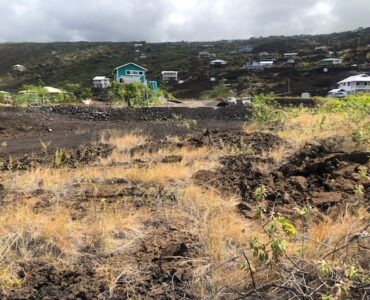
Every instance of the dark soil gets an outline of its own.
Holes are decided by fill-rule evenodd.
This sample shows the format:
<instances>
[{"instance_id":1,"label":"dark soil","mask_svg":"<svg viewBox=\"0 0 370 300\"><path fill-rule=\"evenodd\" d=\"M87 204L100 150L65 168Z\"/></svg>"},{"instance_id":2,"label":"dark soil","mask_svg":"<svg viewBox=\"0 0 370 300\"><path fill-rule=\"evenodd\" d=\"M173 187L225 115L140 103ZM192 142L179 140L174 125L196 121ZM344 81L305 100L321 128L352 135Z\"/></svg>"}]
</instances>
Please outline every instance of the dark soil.
<instances>
[{"instance_id":1,"label":"dark soil","mask_svg":"<svg viewBox=\"0 0 370 300\"><path fill-rule=\"evenodd\" d=\"M146 225L150 228L150 235L145 236L139 243L124 253L99 257L88 255L82 257L72 265L61 264L57 266L49 264L46 259L34 259L21 265L19 273L24 280L22 288L14 288L10 293L6 295L6 299L124 299L130 298L135 299L141 298L150 299L193 299L197 297L190 292L190 287L186 284L191 278L192 261L188 258L196 257L201 254L198 240L180 229L170 226L166 220L158 220L154 223ZM111 274L96 271L100 265L105 265L109 268L115 267L117 273ZM124 272L130 266L134 266L138 273ZM113 281L113 289L109 290Z\"/></svg>"},{"instance_id":2,"label":"dark soil","mask_svg":"<svg viewBox=\"0 0 370 300\"><path fill-rule=\"evenodd\" d=\"M192 133L201 132L206 129L224 128L229 129L241 129L246 112L241 113L238 109L227 110L208 108L204 110L176 108L163 110L163 112L153 112L143 109L123 109L65 106L58 107L20 109L16 108L0 108L0 156L4 162L10 156L14 159L22 159L26 156L30 157L34 155L38 157L44 156L45 149L41 144L48 145L49 153L55 153L57 148L72 149L85 148L90 144L98 141L102 132L108 130L115 130L123 133L140 132L159 140L169 135L181 135ZM181 116L177 120L188 118L198 121L188 128L181 122L173 120L174 115Z\"/></svg>"},{"instance_id":3,"label":"dark soil","mask_svg":"<svg viewBox=\"0 0 370 300\"><path fill-rule=\"evenodd\" d=\"M49 107L45 110L31 109L0 109L1 156L3 160L1 172L8 169L24 170L43 165L78 168L110 154L113 148L109 145L94 143L102 130L111 129L127 132L140 130L151 137L149 142L130 151L132 155L142 152L154 153L162 149L172 149L184 147L207 147L224 150L226 155L220 159L221 167L215 171L200 171L192 175L194 183L207 187L214 187L222 193L238 195L241 201L237 208L244 217L251 218L256 204L254 192L257 187L265 186L267 191L266 198L269 208L288 216L292 216L293 208L310 204L325 214L334 208L344 205L349 207L370 201L370 183L359 176L359 167L364 166L370 169L370 152L347 152L342 147L340 141L333 139L306 145L303 149L289 156L283 163L279 164L264 154L278 147L289 144L274 134L259 132L247 134L241 130L242 121L224 121L220 119L200 119L194 128L183 128L174 121L127 121L129 117L120 115L126 110L104 110L103 117L92 108L61 107L60 111L51 113ZM196 261L206 256L200 240L187 228L189 221L180 215L175 221L163 214L165 208L173 208L178 201L174 187L157 184L129 181L123 177L109 180L82 180L69 186L60 195L54 196L40 180L36 190L28 194L15 190L8 191L0 183L0 207L13 207L15 203L25 202L36 212L46 212L61 204L70 210L72 220L80 220L87 216L92 204L100 205L103 198L105 204L121 211L145 209L151 213L150 221L143 221L146 232L126 248L112 253L98 252L83 241L79 254L71 264L66 264L67 259L60 249L54 249L60 256L60 263L51 262L40 254L22 262L19 267L18 276L23 282L4 294L0 291L0 299L199 299L192 286ZM177 163L183 160L181 156L169 155L151 163ZM175 134L181 136L178 143L166 141L165 136ZM59 166L55 165L55 149L63 149ZM114 239L123 240L125 233L120 231L110 233ZM364 188L362 197L355 194L355 188L361 184ZM149 163L144 159L131 164L140 167ZM41 146L40 139L44 143L52 142L46 149ZM107 266L107 272L101 272L102 266ZM129 111L130 119L135 115ZM90 115L93 120L87 121Z\"/></svg>"},{"instance_id":4,"label":"dark soil","mask_svg":"<svg viewBox=\"0 0 370 300\"><path fill-rule=\"evenodd\" d=\"M140 108L110 108L104 107L94 108L83 106L56 106L52 107L40 107L41 110L58 114L72 116L82 120L107 121L123 122L140 121L159 121L178 120L179 118L195 120L220 120L224 121L235 120L246 120L250 118L252 112L247 107L241 106L230 106L221 108L207 107L194 108L178 107L174 107L170 108L166 107Z\"/></svg>"},{"instance_id":5,"label":"dark soil","mask_svg":"<svg viewBox=\"0 0 370 300\"><path fill-rule=\"evenodd\" d=\"M248 144L256 151L254 155L246 154L226 156L221 159L222 168L214 172L200 171L193 175L194 182L198 184L214 186L222 191L239 195L245 203L239 207L247 212L249 205L255 203L254 191L257 187L265 186L267 190L266 199L274 206L280 206L289 211L292 207L310 204L319 208L323 211L334 205L352 203L360 199L355 193L355 187L362 184L364 188L364 201L370 201L370 183L366 180L361 180L359 176L359 168L363 166L369 169L370 152L339 152L328 145L333 146L333 141L322 141L315 144L308 144L301 150L291 155L283 164L276 166L272 159L263 158L258 154L262 151L266 151L284 143L277 137L270 134L259 133L245 138L250 140ZM223 132L223 143L235 144L235 135L231 134L228 140L227 132ZM253 140L257 141L257 147L254 146Z\"/></svg>"},{"instance_id":6,"label":"dark soil","mask_svg":"<svg viewBox=\"0 0 370 300\"><path fill-rule=\"evenodd\" d=\"M256 132L251 134L244 133L239 130L206 130L200 134L196 134L188 138L187 142L194 146L199 147L204 146L215 147L219 149L228 148L234 149L238 149L241 151L249 150L255 153L260 153L263 151L268 151L285 143L283 140L273 134Z\"/></svg>"}]
</instances>

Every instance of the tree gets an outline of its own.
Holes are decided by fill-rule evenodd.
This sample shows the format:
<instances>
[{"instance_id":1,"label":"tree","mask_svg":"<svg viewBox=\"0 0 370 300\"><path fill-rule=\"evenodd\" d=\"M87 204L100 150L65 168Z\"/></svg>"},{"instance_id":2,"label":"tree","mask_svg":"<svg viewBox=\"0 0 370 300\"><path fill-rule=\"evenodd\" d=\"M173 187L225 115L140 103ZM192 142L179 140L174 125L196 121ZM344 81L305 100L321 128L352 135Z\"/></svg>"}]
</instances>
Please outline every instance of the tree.
<instances>
[{"instance_id":1,"label":"tree","mask_svg":"<svg viewBox=\"0 0 370 300\"><path fill-rule=\"evenodd\" d=\"M90 99L92 96L92 92L90 88L86 88L82 91L81 96L81 98L84 99Z\"/></svg>"},{"instance_id":2,"label":"tree","mask_svg":"<svg viewBox=\"0 0 370 300\"><path fill-rule=\"evenodd\" d=\"M77 94L81 94L81 84L77 83L67 83L66 85L65 83L64 90L67 91L69 93L71 93L77 96Z\"/></svg>"},{"instance_id":3,"label":"tree","mask_svg":"<svg viewBox=\"0 0 370 300\"><path fill-rule=\"evenodd\" d=\"M136 82L132 83L124 84L113 82L112 87L112 91L116 99L121 101L125 101L129 107L140 106L144 106L149 102L153 102L154 99L151 90L145 85L140 82Z\"/></svg>"}]
</instances>

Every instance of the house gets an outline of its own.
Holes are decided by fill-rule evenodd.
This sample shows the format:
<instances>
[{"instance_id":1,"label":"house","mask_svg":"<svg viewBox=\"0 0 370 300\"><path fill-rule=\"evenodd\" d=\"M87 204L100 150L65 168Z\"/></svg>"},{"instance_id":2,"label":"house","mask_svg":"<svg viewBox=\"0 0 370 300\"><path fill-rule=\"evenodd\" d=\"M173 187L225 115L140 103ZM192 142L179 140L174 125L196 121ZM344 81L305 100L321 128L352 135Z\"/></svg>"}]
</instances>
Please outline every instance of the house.
<instances>
[{"instance_id":1,"label":"house","mask_svg":"<svg viewBox=\"0 0 370 300\"><path fill-rule=\"evenodd\" d=\"M228 64L227 61L221 60L222 59L218 59L214 60L210 62L210 65L215 66L224 66Z\"/></svg>"},{"instance_id":2,"label":"house","mask_svg":"<svg viewBox=\"0 0 370 300\"><path fill-rule=\"evenodd\" d=\"M349 95L354 94L360 92L370 92L370 76L366 74L361 74L359 75L351 76L339 82L338 83L338 89L336 89L329 91L329 95L333 95L332 94L341 92L345 94L345 95Z\"/></svg>"},{"instance_id":3,"label":"house","mask_svg":"<svg viewBox=\"0 0 370 300\"><path fill-rule=\"evenodd\" d=\"M46 86L44 88L47 92L47 94L52 95L62 94L66 92L62 90L57 88Z\"/></svg>"},{"instance_id":4,"label":"house","mask_svg":"<svg viewBox=\"0 0 370 300\"><path fill-rule=\"evenodd\" d=\"M295 65L296 61L294 59L290 58L288 60L287 58L286 64L289 65Z\"/></svg>"},{"instance_id":5,"label":"house","mask_svg":"<svg viewBox=\"0 0 370 300\"><path fill-rule=\"evenodd\" d=\"M246 45L246 46L239 49L239 53L249 53L253 51L253 47L249 45Z\"/></svg>"},{"instance_id":6,"label":"house","mask_svg":"<svg viewBox=\"0 0 370 300\"><path fill-rule=\"evenodd\" d=\"M243 67L244 69L253 70L262 70L265 68L269 68L273 67L274 63L274 61L272 60L261 60L259 61L255 61L249 62L245 65Z\"/></svg>"},{"instance_id":7,"label":"house","mask_svg":"<svg viewBox=\"0 0 370 300\"><path fill-rule=\"evenodd\" d=\"M259 64L264 68L268 68L273 67L274 63L274 61L272 60L260 60Z\"/></svg>"},{"instance_id":8,"label":"house","mask_svg":"<svg viewBox=\"0 0 370 300\"><path fill-rule=\"evenodd\" d=\"M161 72L163 81L177 81L178 79L178 72L176 71L163 71Z\"/></svg>"},{"instance_id":9,"label":"house","mask_svg":"<svg viewBox=\"0 0 370 300\"><path fill-rule=\"evenodd\" d=\"M267 57L271 55L267 52L265 50L264 52L260 52L259 55L261 57Z\"/></svg>"},{"instance_id":10,"label":"house","mask_svg":"<svg viewBox=\"0 0 370 300\"><path fill-rule=\"evenodd\" d=\"M202 51L198 53L198 57L201 58L205 58L216 57L216 54L211 53L207 51Z\"/></svg>"},{"instance_id":11,"label":"house","mask_svg":"<svg viewBox=\"0 0 370 300\"><path fill-rule=\"evenodd\" d=\"M96 88L100 88L105 89L111 87L111 80L108 78L104 76L97 76L93 78L93 87Z\"/></svg>"},{"instance_id":12,"label":"house","mask_svg":"<svg viewBox=\"0 0 370 300\"><path fill-rule=\"evenodd\" d=\"M292 52L290 53L284 53L284 58L287 59L291 58L294 59L298 58L298 53Z\"/></svg>"},{"instance_id":13,"label":"house","mask_svg":"<svg viewBox=\"0 0 370 300\"><path fill-rule=\"evenodd\" d=\"M22 65L18 64L15 65L14 64L12 68L13 70L14 71L22 72L26 70L26 67Z\"/></svg>"},{"instance_id":14,"label":"house","mask_svg":"<svg viewBox=\"0 0 370 300\"><path fill-rule=\"evenodd\" d=\"M321 65L335 65L342 64L342 59L338 58L328 58L324 59L320 61Z\"/></svg>"},{"instance_id":15,"label":"house","mask_svg":"<svg viewBox=\"0 0 370 300\"><path fill-rule=\"evenodd\" d=\"M131 62L126 64L125 64L114 69L113 73L114 79L116 82L123 83L127 83L140 82L144 84L147 84L146 75L147 69L144 68L137 64Z\"/></svg>"}]
</instances>

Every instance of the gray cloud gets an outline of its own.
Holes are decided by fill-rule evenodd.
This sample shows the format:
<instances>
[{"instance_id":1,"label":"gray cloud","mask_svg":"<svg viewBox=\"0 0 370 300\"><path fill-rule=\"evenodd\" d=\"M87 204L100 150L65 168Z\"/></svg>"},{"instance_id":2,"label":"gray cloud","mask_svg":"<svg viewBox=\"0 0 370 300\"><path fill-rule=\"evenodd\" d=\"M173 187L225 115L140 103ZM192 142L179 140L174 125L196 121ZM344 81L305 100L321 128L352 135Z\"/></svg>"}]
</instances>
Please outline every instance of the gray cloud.
<instances>
[{"instance_id":1,"label":"gray cloud","mask_svg":"<svg viewBox=\"0 0 370 300\"><path fill-rule=\"evenodd\" d=\"M92 41L120 41L143 40L151 41L208 40L246 38L254 36L309 34L336 32L352 29L362 26L370 26L370 0L354 0L350 1L338 0L281 0L277 1L263 0L114 0L0 0L0 41L77 41L81 40Z\"/></svg>"}]
</instances>

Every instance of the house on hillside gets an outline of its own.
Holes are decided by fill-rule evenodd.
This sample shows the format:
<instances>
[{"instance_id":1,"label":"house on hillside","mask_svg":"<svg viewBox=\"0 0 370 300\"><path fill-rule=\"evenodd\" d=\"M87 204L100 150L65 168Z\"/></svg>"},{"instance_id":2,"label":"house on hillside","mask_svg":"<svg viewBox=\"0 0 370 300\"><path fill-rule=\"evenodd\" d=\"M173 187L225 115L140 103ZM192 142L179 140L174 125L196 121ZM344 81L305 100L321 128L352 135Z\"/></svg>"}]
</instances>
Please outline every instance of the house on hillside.
<instances>
[{"instance_id":1,"label":"house on hillside","mask_svg":"<svg viewBox=\"0 0 370 300\"><path fill-rule=\"evenodd\" d=\"M114 69L113 73L114 79L116 82L123 83L127 83L140 82L144 84L147 84L146 75L147 69L144 68L137 64L131 62L126 64L125 64Z\"/></svg>"},{"instance_id":2,"label":"house on hillside","mask_svg":"<svg viewBox=\"0 0 370 300\"><path fill-rule=\"evenodd\" d=\"M93 78L93 87L96 88L100 88L105 89L111 87L111 80L105 76L97 76Z\"/></svg>"},{"instance_id":3,"label":"house on hillside","mask_svg":"<svg viewBox=\"0 0 370 300\"><path fill-rule=\"evenodd\" d=\"M366 74L361 74L359 75L351 76L339 82L338 83L338 88L333 90L329 91L328 95L331 96L335 96L341 93L345 95L349 95L361 92L365 92L370 93L370 76Z\"/></svg>"},{"instance_id":4,"label":"house on hillside","mask_svg":"<svg viewBox=\"0 0 370 300\"><path fill-rule=\"evenodd\" d=\"M284 53L284 58L287 59L291 58L293 59L297 59L298 57L298 53L292 52L288 53Z\"/></svg>"},{"instance_id":5,"label":"house on hillside","mask_svg":"<svg viewBox=\"0 0 370 300\"><path fill-rule=\"evenodd\" d=\"M45 86L44 88L47 92L50 95L54 95L66 93L66 92L60 89L48 86Z\"/></svg>"},{"instance_id":6,"label":"house on hillside","mask_svg":"<svg viewBox=\"0 0 370 300\"><path fill-rule=\"evenodd\" d=\"M249 45L245 45L247 46L240 48L238 52L241 53L249 53L253 51L253 47Z\"/></svg>"},{"instance_id":7,"label":"house on hillside","mask_svg":"<svg viewBox=\"0 0 370 300\"><path fill-rule=\"evenodd\" d=\"M15 71L22 72L26 70L26 67L22 65L18 64L12 66L13 71Z\"/></svg>"},{"instance_id":8,"label":"house on hillside","mask_svg":"<svg viewBox=\"0 0 370 300\"><path fill-rule=\"evenodd\" d=\"M226 66L228 64L227 61L219 59L217 59L210 62L211 67L212 66Z\"/></svg>"},{"instance_id":9,"label":"house on hillside","mask_svg":"<svg viewBox=\"0 0 370 300\"><path fill-rule=\"evenodd\" d=\"M253 61L249 62L245 65L243 67L244 69L251 70L262 70L266 68L270 68L274 66L274 61L272 60L261 60L259 61Z\"/></svg>"},{"instance_id":10,"label":"house on hillside","mask_svg":"<svg viewBox=\"0 0 370 300\"><path fill-rule=\"evenodd\" d=\"M177 81L178 79L178 72L176 71L163 71L161 72L163 81Z\"/></svg>"},{"instance_id":11,"label":"house on hillside","mask_svg":"<svg viewBox=\"0 0 370 300\"><path fill-rule=\"evenodd\" d=\"M205 58L216 57L216 54L208 52L209 51L202 51L198 53L198 57L201 58Z\"/></svg>"},{"instance_id":12,"label":"house on hillside","mask_svg":"<svg viewBox=\"0 0 370 300\"><path fill-rule=\"evenodd\" d=\"M338 58L325 58L327 59L322 59L320 62L321 65L335 65L342 64L342 59Z\"/></svg>"}]
</instances>

